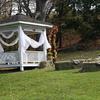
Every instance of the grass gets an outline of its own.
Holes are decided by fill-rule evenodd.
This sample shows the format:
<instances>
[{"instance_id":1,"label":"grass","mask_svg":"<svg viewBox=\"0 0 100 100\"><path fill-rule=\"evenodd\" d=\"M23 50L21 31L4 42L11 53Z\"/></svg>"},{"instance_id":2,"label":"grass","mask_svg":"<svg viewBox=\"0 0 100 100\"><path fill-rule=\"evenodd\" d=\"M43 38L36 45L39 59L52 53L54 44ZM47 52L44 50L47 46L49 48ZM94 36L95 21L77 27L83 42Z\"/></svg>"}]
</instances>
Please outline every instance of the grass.
<instances>
[{"instance_id":1,"label":"grass","mask_svg":"<svg viewBox=\"0 0 100 100\"><path fill-rule=\"evenodd\" d=\"M6 73L1 73L0 76L0 100L100 100L100 72L98 71L99 72L81 73L77 73L78 71L78 69L62 71L49 71L34 69L36 70L30 70L22 72Z\"/></svg>"},{"instance_id":2,"label":"grass","mask_svg":"<svg viewBox=\"0 0 100 100\"><path fill-rule=\"evenodd\" d=\"M58 59L56 60L61 60L59 61L64 60L77 59L82 59L95 58L99 55L100 55L100 50L96 50L92 51L75 51L71 52L73 51L69 52L71 51L67 52L62 52L58 53Z\"/></svg>"},{"instance_id":3,"label":"grass","mask_svg":"<svg viewBox=\"0 0 100 100\"><path fill-rule=\"evenodd\" d=\"M1 73L0 74L0 100L100 100L100 71L96 72L80 73L78 73L78 69L71 70L57 71L49 71L41 69L36 69L34 70L27 70L23 72L16 72L14 69L13 73L7 73L10 71L5 71L5 73ZM62 53L58 54L59 58L58 60L64 60L84 58L94 58L98 55L100 55L100 51L99 50L97 51L82 51L74 52ZM2 72L2 70L0 70L0 72Z\"/></svg>"}]
</instances>

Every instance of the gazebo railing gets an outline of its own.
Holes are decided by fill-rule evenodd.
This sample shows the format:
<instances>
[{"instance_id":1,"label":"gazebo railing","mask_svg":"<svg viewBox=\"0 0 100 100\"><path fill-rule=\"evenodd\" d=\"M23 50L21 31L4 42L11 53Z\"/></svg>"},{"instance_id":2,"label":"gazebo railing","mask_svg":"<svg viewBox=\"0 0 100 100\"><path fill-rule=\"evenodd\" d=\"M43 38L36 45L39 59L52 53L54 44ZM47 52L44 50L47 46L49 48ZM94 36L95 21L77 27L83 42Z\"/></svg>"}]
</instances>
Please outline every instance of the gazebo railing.
<instances>
[{"instance_id":1,"label":"gazebo railing","mask_svg":"<svg viewBox=\"0 0 100 100\"><path fill-rule=\"evenodd\" d=\"M24 53L23 56L23 64L29 64L36 63L40 63L41 61L45 61L45 56L43 51L26 51L25 55ZM1 66L2 64L13 65L20 64L20 59L19 52L17 51L10 51L12 52L8 52L0 53L0 62Z\"/></svg>"},{"instance_id":2,"label":"gazebo railing","mask_svg":"<svg viewBox=\"0 0 100 100\"><path fill-rule=\"evenodd\" d=\"M23 63L38 63L42 61L46 61L45 60L44 52L42 51L26 51L26 52L23 56Z\"/></svg>"},{"instance_id":3,"label":"gazebo railing","mask_svg":"<svg viewBox=\"0 0 100 100\"><path fill-rule=\"evenodd\" d=\"M19 62L19 55L17 51L12 51L14 52L8 52L0 53L0 64L18 64Z\"/></svg>"}]
</instances>

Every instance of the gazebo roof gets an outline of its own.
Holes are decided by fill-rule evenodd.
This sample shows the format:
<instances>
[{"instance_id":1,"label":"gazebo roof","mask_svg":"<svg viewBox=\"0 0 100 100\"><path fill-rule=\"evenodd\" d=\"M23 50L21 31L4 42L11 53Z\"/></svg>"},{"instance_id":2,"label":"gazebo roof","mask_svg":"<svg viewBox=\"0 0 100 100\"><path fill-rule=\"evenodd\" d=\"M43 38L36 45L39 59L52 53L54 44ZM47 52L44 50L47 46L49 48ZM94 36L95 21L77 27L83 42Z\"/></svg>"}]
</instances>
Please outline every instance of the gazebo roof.
<instances>
[{"instance_id":1,"label":"gazebo roof","mask_svg":"<svg viewBox=\"0 0 100 100\"><path fill-rule=\"evenodd\" d=\"M28 16L21 14L17 14L15 15L10 17L2 20L0 22L0 26L5 26L17 24L24 24L36 26L47 27L51 28L53 25L49 23L35 20Z\"/></svg>"}]
</instances>

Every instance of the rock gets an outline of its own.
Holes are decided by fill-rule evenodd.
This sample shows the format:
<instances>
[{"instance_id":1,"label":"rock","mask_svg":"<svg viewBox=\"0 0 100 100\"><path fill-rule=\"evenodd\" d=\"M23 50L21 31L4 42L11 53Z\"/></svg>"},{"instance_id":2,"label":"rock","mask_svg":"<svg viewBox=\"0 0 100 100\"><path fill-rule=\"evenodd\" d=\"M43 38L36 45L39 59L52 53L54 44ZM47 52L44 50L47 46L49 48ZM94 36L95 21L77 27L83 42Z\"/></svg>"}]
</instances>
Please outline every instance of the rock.
<instances>
[{"instance_id":1,"label":"rock","mask_svg":"<svg viewBox=\"0 0 100 100\"><path fill-rule=\"evenodd\" d=\"M39 67L40 69L51 70L55 70L55 64L51 61L44 61L40 63Z\"/></svg>"},{"instance_id":2,"label":"rock","mask_svg":"<svg viewBox=\"0 0 100 100\"><path fill-rule=\"evenodd\" d=\"M95 63L83 63L82 65L82 69L81 67L80 72L89 72L96 71L100 71L100 65Z\"/></svg>"},{"instance_id":3,"label":"rock","mask_svg":"<svg viewBox=\"0 0 100 100\"><path fill-rule=\"evenodd\" d=\"M58 61L60 62L56 62L55 65L55 69L58 70L64 70L73 69L74 67L73 66L73 62L69 61Z\"/></svg>"}]
</instances>

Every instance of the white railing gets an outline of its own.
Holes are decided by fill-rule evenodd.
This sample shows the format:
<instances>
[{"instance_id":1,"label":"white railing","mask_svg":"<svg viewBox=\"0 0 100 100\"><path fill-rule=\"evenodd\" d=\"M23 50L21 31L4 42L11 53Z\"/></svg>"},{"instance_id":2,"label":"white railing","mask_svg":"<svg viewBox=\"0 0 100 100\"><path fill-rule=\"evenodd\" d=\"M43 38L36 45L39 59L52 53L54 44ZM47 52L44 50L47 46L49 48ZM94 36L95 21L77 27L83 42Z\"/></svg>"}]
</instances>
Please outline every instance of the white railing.
<instances>
[{"instance_id":1,"label":"white railing","mask_svg":"<svg viewBox=\"0 0 100 100\"><path fill-rule=\"evenodd\" d=\"M27 51L26 54L22 55L25 56L23 58L23 62L26 63L31 63L38 62L45 61L45 56L43 51Z\"/></svg>"},{"instance_id":2,"label":"white railing","mask_svg":"<svg viewBox=\"0 0 100 100\"><path fill-rule=\"evenodd\" d=\"M38 63L42 61L45 61L45 56L43 51L26 51L25 55L24 53L23 56L23 63L25 64L32 63L36 63L37 62ZM12 51L10 52L0 53L0 64L11 64L9 65L14 64L20 64L19 52L17 51Z\"/></svg>"},{"instance_id":3,"label":"white railing","mask_svg":"<svg viewBox=\"0 0 100 100\"><path fill-rule=\"evenodd\" d=\"M13 52L10 52L0 53L0 64L18 64L19 62L19 56L17 51Z\"/></svg>"}]
</instances>

